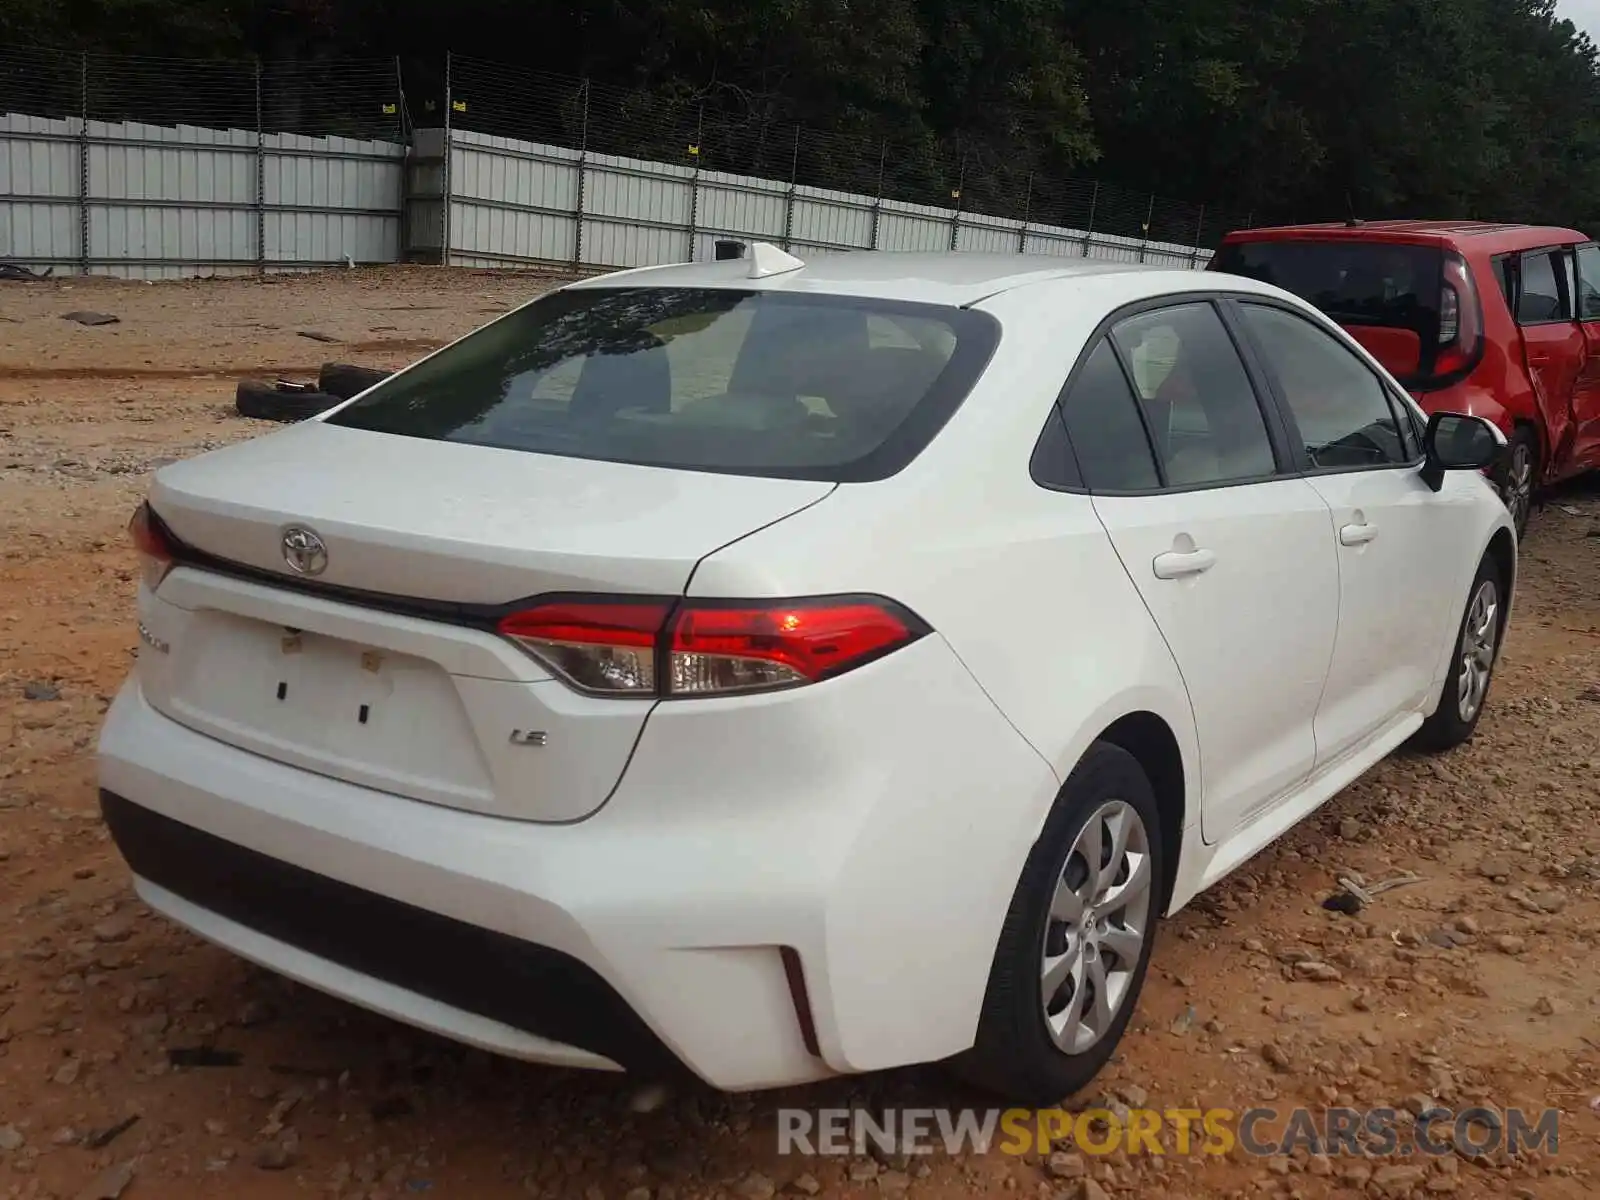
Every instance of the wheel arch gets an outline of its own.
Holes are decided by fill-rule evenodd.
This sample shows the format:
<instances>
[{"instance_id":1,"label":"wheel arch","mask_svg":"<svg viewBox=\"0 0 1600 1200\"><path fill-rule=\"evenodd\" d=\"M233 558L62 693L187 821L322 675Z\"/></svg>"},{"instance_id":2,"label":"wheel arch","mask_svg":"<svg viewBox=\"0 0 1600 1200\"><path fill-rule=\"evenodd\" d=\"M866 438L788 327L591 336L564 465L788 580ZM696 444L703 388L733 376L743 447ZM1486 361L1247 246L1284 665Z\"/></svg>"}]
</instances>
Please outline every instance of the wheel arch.
<instances>
[{"instance_id":1,"label":"wheel arch","mask_svg":"<svg viewBox=\"0 0 1600 1200\"><path fill-rule=\"evenodd\" d=\"M1502 642L1509 618L1511 606L1515 591L1518 562L1517 549L1514 536L1508 527L1501 526L1495 530L1483 555L1493 561L1499 571L1506 601L1501 605L1499 636Z\"/></svg>"},{"instance_id":2,"label":"wheel arch","mask_svg":"<svg viewBox=\"0 0 1600 1200\"><path fill-rule=\"evenodd\" d=\"M1114 744L1132 755L1139 763L1149 778L1156 796L1162 851L1162 877L1160 881L1159 911L1165 912L1172 894L1187 825L1188 799L1183 754L1176 735L1166 720L1151 711L1135 711L1120 717L1101 732L1093 741Z\"/></svg>"}]
</instances>

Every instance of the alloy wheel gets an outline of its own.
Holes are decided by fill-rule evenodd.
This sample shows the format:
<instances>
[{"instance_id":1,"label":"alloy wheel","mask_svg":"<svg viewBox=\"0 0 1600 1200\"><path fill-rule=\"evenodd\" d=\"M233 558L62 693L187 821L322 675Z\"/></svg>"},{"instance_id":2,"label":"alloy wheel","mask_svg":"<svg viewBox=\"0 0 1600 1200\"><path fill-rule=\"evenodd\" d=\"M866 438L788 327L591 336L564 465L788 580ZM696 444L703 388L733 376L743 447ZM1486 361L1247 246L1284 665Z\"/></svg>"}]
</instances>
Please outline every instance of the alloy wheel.
<instances>
[{"instance_id":1,"label":"alloy wheel","mask_svg":"<svg viewBox=\"0 0 1600 1200\"><path fill-rule=\"evenodd\" d=\"M1518 440L1513 447L1503 491L1503 497L1515 527L1519 533L1525 528L1531 511L1534 469L1532 448L1524 441Z\"/></svg>"},{"instance_id":2,"label":"alloy wheel","mask_svg":"<svg viewBox=\"0 0 1600 1200\"><path fill-rule=\"evenodd\" d=\"M1493 580L1485 578L1476 590L1468 607L1461 640L1458 680L1458 712L1462 721L1470 723L1480 710L1487 691L1495 659L1498 630L1498 588Z\"/></svg>"},{"instance_id":3,"label":"alloy wheel","mask_svg":"<svg viewBox=\"0 0 1600 1200\"><path fill-rule=\"evenodd\" d=\"M1083 1054L1106 1036L1123 1005L1127 1002L1151 927L1152 865L1148 830L1138 812L1123 800L1110 800L1095 810L1078 834L1059 874L1046 925L1041 966L1041 996L1047 1028L1055 1045L1066 1054Z\"/></svg>"}]
</instances>

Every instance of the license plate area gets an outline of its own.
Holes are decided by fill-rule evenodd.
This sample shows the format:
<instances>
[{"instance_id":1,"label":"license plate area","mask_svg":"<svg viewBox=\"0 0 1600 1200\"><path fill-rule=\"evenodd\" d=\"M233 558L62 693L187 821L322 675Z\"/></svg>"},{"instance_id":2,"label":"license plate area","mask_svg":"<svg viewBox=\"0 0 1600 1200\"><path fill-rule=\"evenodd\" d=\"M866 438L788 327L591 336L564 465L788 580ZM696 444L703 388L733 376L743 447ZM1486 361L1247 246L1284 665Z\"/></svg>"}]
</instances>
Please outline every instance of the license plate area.
<instances>
[{"instance_id":1,"label":"license plate area","mask_svg":"<svg viewBox=\"0 0 1600 1200\"><path fill-rule=\"evenodd\" d=\"M480 804L492 798L492 785L464 704L452 678L437 662L213 610L196 613L177 656L168 702L172 716L201 732L265 756L347 780L437 802Z\"/></svg>"}]
</instances>

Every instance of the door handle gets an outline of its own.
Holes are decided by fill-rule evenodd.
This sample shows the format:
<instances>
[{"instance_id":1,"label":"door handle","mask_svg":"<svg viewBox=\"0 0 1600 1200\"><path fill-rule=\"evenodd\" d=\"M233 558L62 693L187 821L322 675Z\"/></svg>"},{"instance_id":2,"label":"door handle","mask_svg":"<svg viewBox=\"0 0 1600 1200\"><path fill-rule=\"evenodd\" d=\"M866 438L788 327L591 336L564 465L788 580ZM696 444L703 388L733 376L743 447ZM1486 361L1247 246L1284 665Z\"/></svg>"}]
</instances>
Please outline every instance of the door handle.
<instances>
[{"instance_id":1,"label":"door handle","mask_svg":"<svg viewBox=\"0 0 1600 1200\"><path fill-rule=\"evenodd\" d=\"M1339 532L1339 539L1342 545L1349 547L1360 546L1368 543L1377 538L1379 532L1378 527L1367 523L1343 525Z\"/></svg>"},{"instance_id":2,"label":"door handle","mask_svg":"<svg viewBox=\"0 0 1600 1200\"><path fill-rule=\"evenodd\" d=\"M1158 555L1153 561L1153 571L1157 578L1165 580L1177 579L1200 574L1210 569L1215 563L1215 554L1202 548L1191 552L1169 552Z\"/></svg>"}]
</instances>

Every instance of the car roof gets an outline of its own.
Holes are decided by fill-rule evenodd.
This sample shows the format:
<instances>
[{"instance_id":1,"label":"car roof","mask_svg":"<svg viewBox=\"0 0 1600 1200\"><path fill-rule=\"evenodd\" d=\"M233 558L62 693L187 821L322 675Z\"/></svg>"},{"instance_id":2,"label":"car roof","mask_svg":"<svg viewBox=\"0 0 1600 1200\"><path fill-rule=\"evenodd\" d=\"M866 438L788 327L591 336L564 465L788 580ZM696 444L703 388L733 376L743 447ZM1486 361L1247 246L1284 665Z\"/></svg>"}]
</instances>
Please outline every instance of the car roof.
<instances>
[{"instance_id":1,"label":"car roof","mask_svg":"<svg viewBox=\"0 0 1600 1200\"><path fill-rule=\"evenodd\" d=\"M596 276L568 285L572 289L614 287L733 288L841 295L966 307L1002 292L1050 280L1148 273L1173 273L1175 268L1110 261L1033 255L956 252L929 253L877 251L811 253L797 249L805 264L798 269L750 279L750 258L646 267Z\"/></svg>"},{"instance_id":2,"label":"car roof","mask_svg":"<svg viewBox=\"0 0 1600 1200\"><path fill-rule=\"evenodd\" d=\"M1422 245L1459 246L1465 244L1494 253L1510 250L1590 241L1586 235L1573 229L1550 226L1463 220L1376 220L1356 223L1338 222L1267 227L1232 231L1224 240L1225 244L1247 241L1348 241Z\"/></svg>"}]
</instances>

